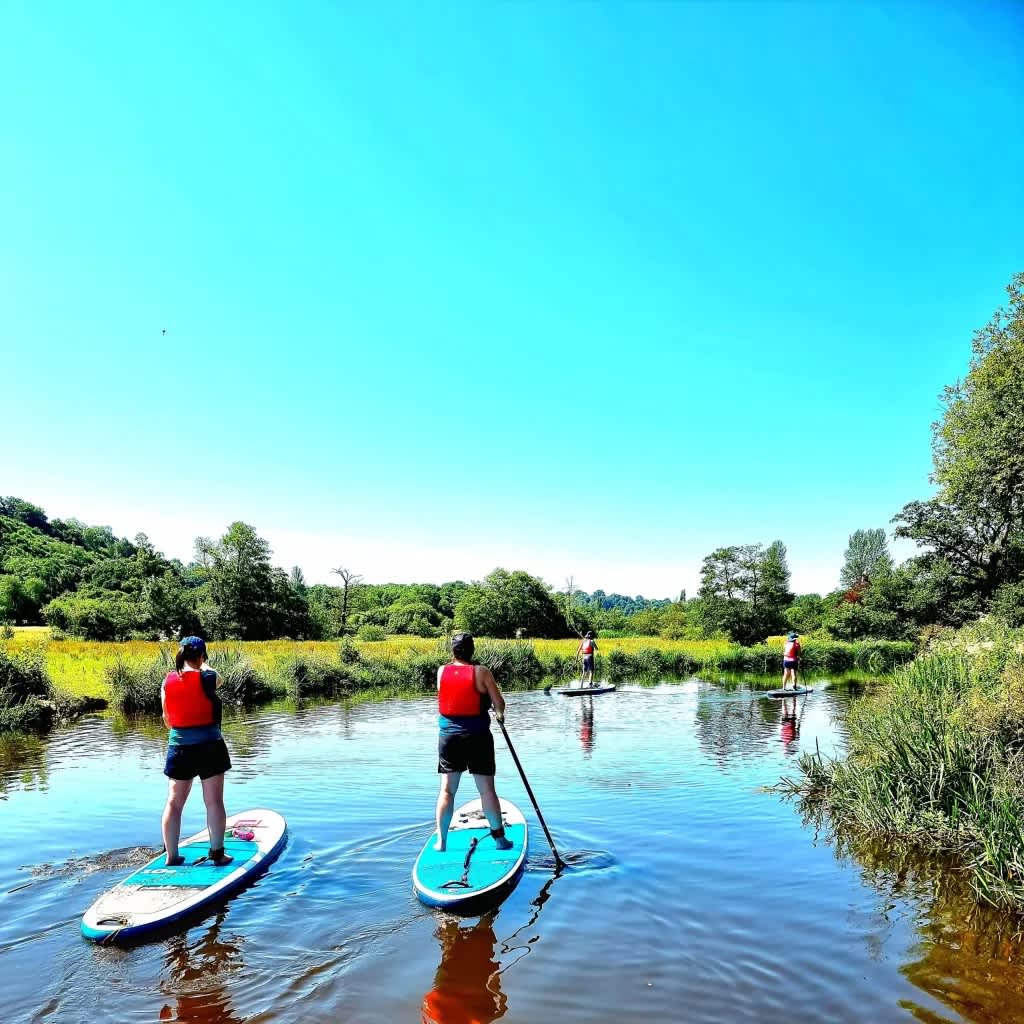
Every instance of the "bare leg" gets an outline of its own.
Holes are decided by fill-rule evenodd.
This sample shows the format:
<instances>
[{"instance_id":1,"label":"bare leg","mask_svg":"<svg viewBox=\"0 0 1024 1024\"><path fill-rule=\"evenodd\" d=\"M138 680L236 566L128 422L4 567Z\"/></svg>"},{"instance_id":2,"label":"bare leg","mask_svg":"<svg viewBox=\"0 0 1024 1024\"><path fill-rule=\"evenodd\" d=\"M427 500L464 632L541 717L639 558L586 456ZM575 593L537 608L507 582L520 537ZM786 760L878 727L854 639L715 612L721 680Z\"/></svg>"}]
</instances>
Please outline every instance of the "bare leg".
<instances>
[{"instance_id":1,"label":"bare leg","mask_svg":"<svg viewBox=\"0 0 1024 1024\"><path fill-rule=\"evenodd\" d=\"M203 795L206 808L211 850L223 850L226 824L226 811L223 798L224 780L224 775L220 774L207 779L202 780Z\"/></svg>"},{"instance_id":2,"label":"bare leg","mask_svg":"<svg viewBox=\"0 0 1024 1024\"><path fill-rule=\"evenodd\" d=\"M496 793L493 775L474 775L473 777L481 797L481 805L492 833L501 831L501 836L495 839L496 844L499 849L509 849L513 845L504 835L502 818L499 799Z\"/></svg>"},{"instance_id":3,"label":"bare leg","mask_svg":"<svg viewBox=\"0 0 1024 1024\"><path fill-rule=\"evenodd\" d=\"M180 836L180 825L183 808L192 787L192 780L176 780L169 780L168 798L162 816L162 835L168 864L178 859L178 844Z\"/></svg>"},{"instance_id":4,"label":"bare leg","mask_svg":"<svg viewBox=\"0 0 1024 1024\"><path fill-rule=\"evenodd\" d=\"M463 772L453 772L440 775L440 789L436 807L436 825L438 837L434 848L439 851L445 851L448 831L451 823L454 811L454 801Z\"/></svg>"}]
</instances>

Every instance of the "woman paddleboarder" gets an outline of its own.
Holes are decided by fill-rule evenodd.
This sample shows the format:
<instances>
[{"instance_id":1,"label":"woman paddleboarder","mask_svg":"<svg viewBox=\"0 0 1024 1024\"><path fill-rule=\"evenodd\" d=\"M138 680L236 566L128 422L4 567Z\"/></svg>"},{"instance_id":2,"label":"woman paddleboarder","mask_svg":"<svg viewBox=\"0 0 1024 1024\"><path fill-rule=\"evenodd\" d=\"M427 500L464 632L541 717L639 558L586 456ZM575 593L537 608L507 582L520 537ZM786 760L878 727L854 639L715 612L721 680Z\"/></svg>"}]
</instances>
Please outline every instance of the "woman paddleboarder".
<instances>
[{"instance_id":1,"label":"woman paddleboarder","mask_svg":"<svg viewBox=\"0 0 1024 1024\"><path fill-rule=\"evenodd\" d=\"M169 792L162 819L162 830L167 866L183 865L185 859L178 854L181 815L195 777L200 777L206 808L210 845L208 861L216 866L225 866L234 860L224 852L226 813L223 796L224 773L231 768L230 757L221 733L222 704L216 692L219 676L213 669L203 667L207 653L205 641L195 635L182 639L175 660L175 671L168 673L161 687L161 701L164 725L169 729L168 746L164 774L169 778Z\"/></svg>"},{"instance_id":2,"label":"woman paddleboarder","mask_svg":"<svg viewBox=\"0 0 1024 1024\"><path fill-rule=\"evenodd\" d=\"M438 771L441 778L436 810L437 850L444 851L454 811L454 800L463 772L467 770L472 774L481 798L481 804L497 848L503 850L511 849L512 844L505 836L499 801L495 788L495 753L488 712L492 706L499 723L504 721L505 702L491 671L484 666L473 664L474 642L471 633L459 632L451 637L452 663L439 667L437 675L439 716Z\"/></svg>"},{"instance_id":3,"label":"woman paddleboarder","mask_svg":"<svg viewBox=\"0 0 1024 1024\"><path fill-rule=\"evenodd\" d=\"M783 657L783 674L782 689L788 689L787 683L791 682L794 690L798 688L797 674L799 670L799 663L801 647L796 631L790 631L784 644Z\"/></svg>"}]
</instances>

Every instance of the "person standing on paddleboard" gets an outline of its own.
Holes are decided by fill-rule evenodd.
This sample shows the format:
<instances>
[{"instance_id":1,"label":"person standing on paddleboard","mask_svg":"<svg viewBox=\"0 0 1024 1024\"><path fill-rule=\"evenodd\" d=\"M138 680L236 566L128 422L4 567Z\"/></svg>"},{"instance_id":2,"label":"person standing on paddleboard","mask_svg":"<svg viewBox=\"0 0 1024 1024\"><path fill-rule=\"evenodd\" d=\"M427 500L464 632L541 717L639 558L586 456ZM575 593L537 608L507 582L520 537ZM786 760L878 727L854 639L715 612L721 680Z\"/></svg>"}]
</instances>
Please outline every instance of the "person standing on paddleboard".
<instances>
[{"instance_id":1,"label":"person standing on paddleboard","mask_svg":"<svg viewBox=\"0 0 1024 1024\"><path fill-rule=\"evenodd\" d=\"M581 638L576 657L582 657L581 677L579 683L580 688L584 687L584 680L588 679L590 685L594 686L593 681L595 662L595 657L597 646L593 631L589 631Z\"/></svg>"},{"instance_id":2,"label":"person standing on paddleboard","mask_svg":"<svg viewBox=\"0 0 1024 1024\"><path fill-rule=\"evenodd\" d=\"M493 737L490 730L489 710L493 706L498 722L504 721L505 702L490 669L473 663L474 639L468 632L458 632L451 637L452 663L439 667L437 675L439 716L438 772L441 776L440 789L436 808L437 850L444 852L453 815L455 797L464 771L470 771L480 794L482 807L498 849L507 850L513 845L505 835L499 800L495 790L494 778L496 769Z\"/></svg>"},{"instance_id":3,"label":"person standing on paddleboard","mask_svg":"<svg viewBox=\"0 0 1024 1024\"><path fill-rule=\"evenodd\" d=\"M801 646L798 639L797 631L790 631L784 644L783 655L783 674L782 689L789 689L787 683L792 682L792 689L796 689L798 685L797 676L799 665Z\"/></svg>"},{"instance_id":4,"label":"person standing on paddleboard","mask_svg":"<svg viewBox=\"0 0 1024 1024\"><path fill-rule=\"evenodd\" d=\"M190 636L182 639L175 661L175 671L168 673L161 687L161 701L164 725L169 729L168 746L164 774L169 778L169 792L162 819L162 831L168 867L185 863L178 851L182 811L196 776L200 778L206 807L210 844L208 861L216 866L225 866L234 860L224 850L226 811L223 797L224 775L231 767L230 757L221 733L222 704L215 690L220 678L214 670L203 667L206 656L206 644L200 637Z\"/></svg>"}]
</instances>

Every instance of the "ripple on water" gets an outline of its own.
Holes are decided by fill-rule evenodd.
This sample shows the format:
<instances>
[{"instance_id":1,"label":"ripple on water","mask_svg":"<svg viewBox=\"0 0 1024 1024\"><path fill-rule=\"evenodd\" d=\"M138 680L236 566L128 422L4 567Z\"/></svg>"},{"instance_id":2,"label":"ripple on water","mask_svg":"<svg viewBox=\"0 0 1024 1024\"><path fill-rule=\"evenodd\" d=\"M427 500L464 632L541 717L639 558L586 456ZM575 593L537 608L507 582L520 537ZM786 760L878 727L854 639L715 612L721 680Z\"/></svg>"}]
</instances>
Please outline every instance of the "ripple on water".
<instances>
[{"instance_id":1,"label":"ripple on water","mask_svg":"<svg viewBox=\"0 0 1024 1024\"><path fill-rule=\"evenodd\" d=\"M557 872L540 827L534 827L525 877L497 911L470 920L432 912L415 901L410 880L412 862L431 830L435 795L435 703L429 699L249 712L231 717L225 729L235 766L226 789L230 807L273 806L289 821L289 845L268 873L219 912L160 942L125 951L92 947L78 937L78 917L99 893L154 854L166 784L161 772L164 740L159 724L97 716L44 740L0 746L0 793L4 840L0 845L0 979L6 1014L12 1020L249 1022L418 1020L452 1006L468 1007L481 1021L648 1022L777 1021L1023 1020L1018 940L991 917L970 920L935 878L890 865L891 851L837 850L764 787L791 773L800 750L835 749L843 732L832 720L850 695L822 690L795 720L757 693L693 681L650 688L626 685L600 699L571 701L533 693L510 694L509 730L567 867ZM499 735L498 790L530 813L528 798ZM198 786L182 822L186 834L204 827Z\"/></svg>"}]
</instances>

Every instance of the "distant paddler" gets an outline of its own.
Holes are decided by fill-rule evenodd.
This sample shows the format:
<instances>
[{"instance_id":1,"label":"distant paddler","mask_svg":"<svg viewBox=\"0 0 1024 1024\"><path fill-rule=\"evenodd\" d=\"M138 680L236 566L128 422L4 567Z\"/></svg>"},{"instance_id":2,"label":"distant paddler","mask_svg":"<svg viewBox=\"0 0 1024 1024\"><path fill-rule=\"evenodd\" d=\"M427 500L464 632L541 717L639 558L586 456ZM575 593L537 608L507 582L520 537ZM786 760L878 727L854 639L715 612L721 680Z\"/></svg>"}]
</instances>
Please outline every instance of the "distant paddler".
<instances>
[{"instance_id":1,"label":"distant paddler","mask_svg":"<svg viewBox=\"0 0 1024 1024\"><path fill-rule=\"evenodd\" d=\"M481 798L481 804L497 848L506 851L513 845L506 836L494 780L496 768L494 743L490 728L489 710L493 707L498 723L504 722L505 702L491 671L487 667L473 663L474 639L468 632L458 632L451 637L452 662L439 668L437 675L439 717L438 772L441 776L440 789L436 808L437 850L444 851L454 811L455 798L463 772L467 770L472 774Z\"/></svg>"},{"instance_id":2,"label":"distant paddler","mask_svg":"<svg viewBox=\"0 0 1024 1024\"><path fill-rule=\"evenodd\" d=\"M581 689L584 685L584 681L588 679L589 685L593 686L593 682L595 662L595 655L598 647L593 631L587 631L580 641L577 652L577 658L582 658L579 685Z\"/></svg>"},{"instance_id":3,"label":"distant paddler","mask_svg":"<svg viewBox=\"0 0 1024 1024\"><path fill-rule=\"evenodd\" d=\"M798 633L792 630L788 633L783 650L783 676L782 689L790 688L787 684L791 682L794 690L798 688L797 676L799 669L801 646L798 639Z\"/></svg>"}]
</instances>

